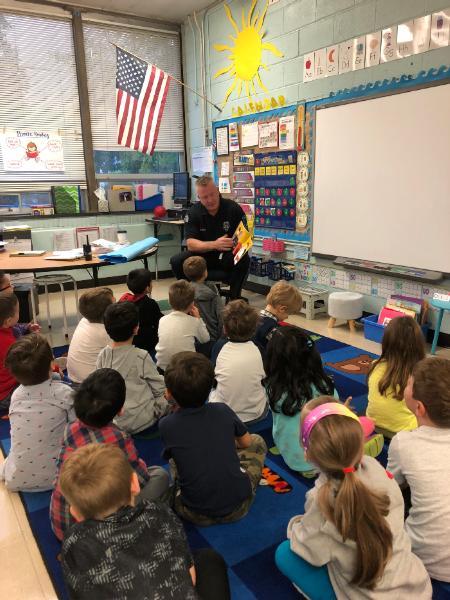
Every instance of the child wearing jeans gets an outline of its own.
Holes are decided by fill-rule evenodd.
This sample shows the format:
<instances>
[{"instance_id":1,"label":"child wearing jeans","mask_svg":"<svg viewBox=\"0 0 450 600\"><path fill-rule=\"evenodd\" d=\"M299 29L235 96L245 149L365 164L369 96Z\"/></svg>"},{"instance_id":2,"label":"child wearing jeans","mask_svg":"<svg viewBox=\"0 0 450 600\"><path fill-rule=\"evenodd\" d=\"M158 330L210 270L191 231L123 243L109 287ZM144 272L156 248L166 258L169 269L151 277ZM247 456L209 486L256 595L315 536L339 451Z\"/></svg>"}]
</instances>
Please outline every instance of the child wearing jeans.
<instances>
[{"instance_id":1,"label":"child wearing jeans","mask_svg":"<svg viewBox=\"0 0 450 600\"><path fill-rule=\"evenodd\" d=\"M265 309L261 310L259 323L254 340L264 357L266 351L267 345L273 334L279 327L279 323L287 319L290 315L299 313L302 307L302 297L297 287L283 280L277 282L272 286L266 299L267 303Z\"/></svg>"},{"instance_id":2,"label":"child wearing jeans","mask_svg":"<svg viewBox=\"0 0 450 600\"><path fill-rule=\"evenodd\" d=\"M380 600L393 597L403 599L430 600L432 593L430 579L422 562L411 550L411 544L403 526L404 505L401 491L391 476L374 458L363 456L363 431L356 415L341 403L329 402L326 397L324 404L313 401L305 405L302 414L301 436L307 459L318 467L321 473L314 488L306 494L305 513L291 519L288 526L288 540L278 547L275 558L278 567L304 595L313 600Z\"/></svg>"},{"instance_id":3,"label":"child wearing jeans","mask_svg":"<svg viewBox=\"0 0 450 600\"><path fill-rule=\"evenodd\" d=\"M97 360L97 368L109 368L117 370L125 380L126 386L126 399L123 414L116 417L115 422L118 426L130 433L137 433L153 425L168 409L168 404L164 397L164 382L148 352L133 345L133 338L138 331L139 325L139 314L138 309L132 302L121 302L110 306L106 309L104 320L106 331L113 341L101 351Z\"/></svg>"},{"instance_id":4,"label":"child wearing jeans","mask_svg":"<svg viewBox=\"0 0 450 600\"><path fill-rule=\"evenodd\" d=\"M61 488L59 478L61 469L68 457L78 448L91 444L111 444L120 448L131 467L136 472L141 490L137 500L154 500L166 494L169 487L169 478L163 467L153 466L148 468L143 460L139 458L131 437L115 425L112 421L124 408L126 390L124 378L115 369L97 369L81 383L74 395L74 408L77 419L66 427L57 463L57 474L50 504L50 516L52 529L58 539L62 540L65 532L75 521ZM93 480L93 485L97 485L97 481Z\"/></svg>"},{"instance_id":5,"label":"child wearing jeans","mask_svg":"<svg viewBox=\"0 0 450 600\"><path fill-rule=\"evenodd\" d=\"M163 315L157 302L150 297L152 289L152 283L151 274L148 269L134 269L129 272L127 276L127 286L130 292L122 295L118 302L133 302L139 311L139 329L133 340L133 345L147 351L154 359L155 353L155 348L158 341L158 330L159 322Z\"/></svg>"},{"instance_id":6,"label":"child wearing jeans","mask_svg":"<svg viewBox=\"0 0 450 600\"><path fill-rule=\"evenodd\" d=\"M104 328L104 315L106 310L115 300L111 289L104 287L90 290L82 294L79 300L79 311L82 317L76 328L69 346L67 361L67 369L70 380L76 384L80 383L95 370L98 356L101 350L112 341Z\"/></svg>"},{"instance_id":7,"label":"child wearing jeans","mask_svg":"<svg viewBox=\"0 0 450 600\"><path fill-rule=\"evenodd\" d=\"M408 379L416 363L425 358L425 342L423 334L419 325L411 316L393 318L388 324L384 332L382 343L382 353L379 359L372 363L368 376L368 399L367 416L374 420L378 429L388 437L392 438L396 433L402 430L414 430L417 426L417 420L415 416L408 408L405 402L404 393Z\"/></svg>"},{"instance_id":8,"label":"child wearing jeans","mask_svg":"<svg viewBox=\"0 0 450 600\"><path fill-rule=\"evenodd\" d=\"M9 410L11 433L11 449L3 465L2 476L8 489L12 491L42 491L52 489L56 471L56 464L64 430L68 422L75 419L73 408L72 389L67 385L52 378L52 368L53 354L47 340L39 334L32 333L17 340L9 349L6 359L6 366L20 384L13 393Z\"/></svg>"},{"instance_id":9,"label":"child wearing jeans","mask_svg":"<svg viewBox=\"0 0 450 600\"><path fill-rule=\"evenodd\" d=\"M268 411L266 394L262 382L265 376L261 354L259 350L252 340L255 334L258 321L258 315L255 309L242 300L235 300L228 303L223 312L224 332L226 339L219 340L214 346L211 359L215 365L215 374L217 385L210 397L210 402L225 402L245 424L264 418Z\"/></svg>"},{"instance_id":10,"label":"child wearing jeans","mask_svg":"<svg viewBox=\"0 0 450 600\"><path fill-rule=\"evenodd\" d=\"M205 323L201 318L199 310L194 304L195 292L193 285L184 280L179 280L169 287L169 302L173 310L170 314L166 315L160 320L158 333L159 339L156 349L156 364L163 373L174 354L183 351L195 351L197 343L204 344L211 339Z\"/></svg>"},{"instance_id":11,"label":"child wearing jeans","mask_svg":"<svg viewBox=\"0 0 450 600\"><path fill-rule=\"evenodd\" d=\"M263 439L257 435L250 435L246 427L232 410L225 404L207 402L214 378L214 370L210 361L202 354L182 351L174 356L165 372L166 392L168 399L176 403L178 410L160 420L159 429L164 447L164 456L170 461L175 481L174 509L182 517L201 526L237 521L246 515L253 501L261 475L267 448Z\"/></svg>"},{"instance_id":12,"label":"child wearing jeans","mask_svg":"<svg viewBox=\"0 0 450 600\"><path fill-rule=\"evenodd\" d=\"M423 359L415 365L404 392L404 398L407 406L417 418L419 427L412 431L400 431L393 439L389 448L388 468L401 486L409 486L411 494L411 506L406 523L406 530L412 542L413 551L421 558L431 577L440 581L450 582L450 547L448 541L448 533L450 529L450 386L450 360L433 357Z\"/></svg>"},{"instance_id":13,"label":"child wearing jeans","mask_svg":"<svg viewBox=\"0 0 450 600\"><path fill-rule=\"evenodd\" d=\"M80 600L123 598L156 598L163 600L178 598L185 600L229 600L229 588L226 565L221 556L211 549L197 551L193 556L189 549L183 527L172 511L165 504L145 501L135 505L140 489L138 478L121 450L109 444L90 444L73 452L64 463L60 477L61 488L70 505L70 510L78 522L65 534L61 553L63 572L70 597Z\"/></svg>"}]
</instances>

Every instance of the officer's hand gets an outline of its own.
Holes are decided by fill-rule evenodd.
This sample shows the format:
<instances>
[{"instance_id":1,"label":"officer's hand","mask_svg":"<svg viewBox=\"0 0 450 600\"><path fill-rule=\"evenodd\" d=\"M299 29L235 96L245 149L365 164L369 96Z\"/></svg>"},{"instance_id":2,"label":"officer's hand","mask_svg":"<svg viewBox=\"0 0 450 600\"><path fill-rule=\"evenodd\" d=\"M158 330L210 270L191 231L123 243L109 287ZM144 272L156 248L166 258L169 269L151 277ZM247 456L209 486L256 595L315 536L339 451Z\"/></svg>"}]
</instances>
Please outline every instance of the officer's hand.
<instances>
[{"instance_id":1,"label":"officer's hand","mask_svg":"<svg viewBox=\"0 0 450 600\"><path fill-rule=\"evenodd\" d=\"M233 245L233 240L227 236L223 236L215 240L215 249L219 251L227 251L232 249Z\"/></svg>"}]
</instances>

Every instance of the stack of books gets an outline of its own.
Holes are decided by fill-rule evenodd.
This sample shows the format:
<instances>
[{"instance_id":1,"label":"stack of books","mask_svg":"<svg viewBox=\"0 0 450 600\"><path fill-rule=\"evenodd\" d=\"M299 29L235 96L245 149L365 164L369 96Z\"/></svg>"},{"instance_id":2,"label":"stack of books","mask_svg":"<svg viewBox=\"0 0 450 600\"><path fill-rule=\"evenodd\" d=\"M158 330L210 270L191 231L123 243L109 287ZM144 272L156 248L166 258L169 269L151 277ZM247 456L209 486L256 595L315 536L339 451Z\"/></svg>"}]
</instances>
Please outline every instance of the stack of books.
<instances>
[{"instance_id":1,"label":"stack of books","mask_svg":"<svg viewBox=\"0 0 450 600\"><path fill-rule=\"evenodd\" d=\"M424 325L427 321L428 313L428 302L422 299L400 295L392 295L387 299L385 307L381 311L378 318L378 324L387 325L393 318L405 316L410 316L416 320L420 325Z\"/></svg>"}]
</instances>

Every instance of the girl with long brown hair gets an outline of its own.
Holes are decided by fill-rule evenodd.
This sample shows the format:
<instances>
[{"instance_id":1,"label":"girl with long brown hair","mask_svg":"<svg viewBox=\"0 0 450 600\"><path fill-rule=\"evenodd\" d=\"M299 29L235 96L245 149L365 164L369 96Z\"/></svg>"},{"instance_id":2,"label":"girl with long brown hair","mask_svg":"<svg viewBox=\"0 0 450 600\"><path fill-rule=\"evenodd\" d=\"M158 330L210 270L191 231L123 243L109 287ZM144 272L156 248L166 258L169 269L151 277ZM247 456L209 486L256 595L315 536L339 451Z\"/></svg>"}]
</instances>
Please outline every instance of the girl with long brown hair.
<instances>
[{"instance_id":1,"label":"girl with long brown hair","mask_svg":"<svg viewBox=\"0 0 450 600\"><path fill-rule=\"evenodd\" d=\"M375 421L377 427L381 429L383 433L389 437L402 430L412 430L417 428L417 422L416 418L407 407L404 400L404 393L408 379L415 365L425 357L425 342L423 334L419 325L411 316L393 318L386 327L382 342L382 353L379 359L372 364L368 376L368 402L367 415Z\"/></svg>"},{"instance_id":2,"label":"girl with long brown hair","mask_svg":"<svg viewBox=\"0 0 450 600\"><path fill-rule=\"evenodd\" d=\"M321 473L314 488L308 492L305 507L305 514L292 518L288 526L288 539L276 551L276 563L280 570L311 600L352 600L396 598L400 599L430 600L432 592L429 578L421 561L412 553L409 539L403 528L404 503L400 489L392 478L374 458L363 455L363 431L356 415L345 406L326 396L308 402L302 410L301 435L307 458L318 467Z\"/></svg>"}]
</instances>

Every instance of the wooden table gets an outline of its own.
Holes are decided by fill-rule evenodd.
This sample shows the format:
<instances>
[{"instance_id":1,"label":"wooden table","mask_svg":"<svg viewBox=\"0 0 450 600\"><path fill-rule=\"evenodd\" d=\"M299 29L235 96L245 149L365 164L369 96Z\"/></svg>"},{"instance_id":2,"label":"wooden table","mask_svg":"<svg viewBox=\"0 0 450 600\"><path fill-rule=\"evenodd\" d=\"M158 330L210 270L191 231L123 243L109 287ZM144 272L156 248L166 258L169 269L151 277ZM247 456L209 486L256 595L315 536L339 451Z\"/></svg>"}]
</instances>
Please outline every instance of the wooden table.
<instances>
[{"instance_id":1,"label":"wooden table","mask_svg":"<svg viewBox=\"0 0 450 600\"><path fill-rule=\"evenodd\" d=\"M98 287L98 272L101 267L116 264L105 260L100 260L97 256L93 256L92 260L88 261L83 258L68 261L62 260L49 260L44 257L51 256L53 252L47 252L40 256L11 256L5 251L0 254L0 269L8 273L32 273L61 271L74 270L83 268L87 270L92 269L92 277L94 282L94 286ZM148 269L148 258L155 256L155 261L158 250L158 246L154 246L145 252L128 261L142 260L146 269Z\"/></svg>"}]
</instances>

